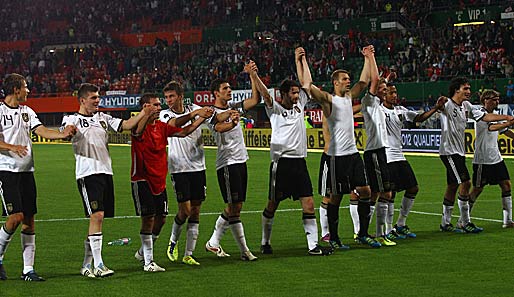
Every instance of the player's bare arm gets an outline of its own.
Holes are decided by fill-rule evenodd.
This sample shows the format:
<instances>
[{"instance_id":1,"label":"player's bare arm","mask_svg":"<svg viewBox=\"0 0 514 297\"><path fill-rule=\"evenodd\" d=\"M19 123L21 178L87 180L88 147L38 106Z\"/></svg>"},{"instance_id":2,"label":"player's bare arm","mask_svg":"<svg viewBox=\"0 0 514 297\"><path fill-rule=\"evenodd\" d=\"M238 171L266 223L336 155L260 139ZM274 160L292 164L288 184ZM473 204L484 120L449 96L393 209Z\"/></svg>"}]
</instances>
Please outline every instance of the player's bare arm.
<instances>
[{"instance_id":1,"label":"player's bare arm","mask_svg":"<svg viewBox=\"0 0 514 297\"><path fill-rule=\"evenodd\" d=\"M256 65L253 61L250 62L253 63L253 64L249 70L250 77L252 85L252 94L254 91L258 93L258 95L262 97L266 106L271 107L273 106L272 98L267 89L267 88L262 81L258 75L258 69ZM246 72L246 68L245 66L245 70Z\"/></svg>"},{"instance_id":2,"label":"player's bare arm","mask_svg":"<svg viewBox=\"0 0 514 297\"><path fill-rule=\"evenodd\" d=\"M246 111L251 109L260 103L260 97L258 93L257 92L253 92L253 83L252 86L252 96L249 98L243 101L243 109ZM246 64L243 70L245 72L250 73L256 66L254 62L250 60L250 63Z\"/></svg>"},{"instance_id":3,"label":"player's bare arm","mask_svg":"<svg viewBox=\"0 0 514 297\"><path fill-rule=\"evenodd\" d=\"M215 131L219 132L221 133L226 132L232 129L237 125L239 124L239 121L240 117L239 112L238 112L234 110L230 110L228 111L223 113L220 115L224 115L220 118L224 118L222 122L217 117L217 122L214 127Z\"/></svg>"},{"instance_id":4,"label":"player's bare arm","mask_svg":"<svg viewBox=\"0 0 514 297\"><path fill-rule=\"evenodd\" d=\"M27 155L28 151L27 146L20 145L16 145L5 143L7 142L0 141L0 150L7 151L11 151L18 155L19 157L23 157Z\"/></svg>"},{"instance_id":5,"label":"player's bare arm","mask_svg":"<svg viewBox=\"0 0 514 297\"><path fill-rule=\"evenodd\" d=\"M130 130L135 128L139 122L145 115L145 109L142 109L136 116L130 118L130 119L122 121L122 129L125 130Z\"/></svg>"},{"instance_id":6,"label":"player's bare arm","mask_svg":"<svg viewBox=\"0 0 514 297\"><path fill-rule=\"evenodd\" d=\"M73 125L69 125L67 126L61 131L50 129L42 125L39 125L34 131L36 134L44 138L49 139L65 139L75 135L75 134L77 130L75 126Z\"/></svg>"},{"instance_id":7,"label":"player's bare arm","mask_svg":"<svg viewBox=\"0 0 514 297\"><path fill-rule=\"evenodd\" d=\"M429 118L435 113L443 109L446 102L447 102L448 98L442 96L440 97L439 97L435 105L429 110L415 117L414 121L417 122L422 122Z\"/></svg>"}]
</instances>

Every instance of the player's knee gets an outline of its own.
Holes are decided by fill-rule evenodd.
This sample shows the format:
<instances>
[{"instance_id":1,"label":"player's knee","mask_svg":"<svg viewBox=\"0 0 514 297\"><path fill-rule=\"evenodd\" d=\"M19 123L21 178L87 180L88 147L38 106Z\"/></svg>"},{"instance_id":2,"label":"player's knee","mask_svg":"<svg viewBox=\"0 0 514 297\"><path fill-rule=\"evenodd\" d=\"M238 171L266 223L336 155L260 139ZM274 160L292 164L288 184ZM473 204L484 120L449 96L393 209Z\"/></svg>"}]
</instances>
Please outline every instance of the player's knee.
<instances>
[{"instance_id":1,"label":"player's knee","mask_svg":"<svg viewBox=\"0 0 514 297\"><path fill-rule=\"evenodd\" d=\"M468 193L471 187L471 183L468 179L467 181L462 182L460 186L461 188L461 192Z\"/></svg>"},{"instance_id":2,"label":"player's knee","mask_svg":"<svg viewBox=\"0 0 514 297\"><path fill-rule=\"evenodd\" d=\"M500 183L500 185L502 192L511 192L511 181L509 180L507 180Z\"/></svg>"},{"instance_id":3,"label":"player's knee","mask_svg":"<svg viewBox=\"0 0 514 297\"><path fill-rule=\"evenodd\" d=\"M8 222L16 228L18 225L22 223L24 219L24 214L21 212L17 212L19 213L14 213L8 216Z\"/></svg>"},{"instance_id":4,"label":"player's knee","mask_svg":"<svg viewBox=\"0 0 514 297\"><path fill-rule=\"evenodd\" d=\"M369 199L371 196L371 189L368 187L358 187L357 190L359 198L365 199Z\"/></svg>"},{"instance_id":5,"label":"player's knee","mask_svg":"<svg viewBox=\"0 0 514 297\"><path fill-rule=\"evenodd\" d=\"M104 213L103 211L99 211L90 215L90 221L96 222L97 223L101 223L103 221L104 217Z\"/></svg>"},{"instance_id":6,"label":"player's knee","mask_svg":"<svg viewBox=\"0 0 514 297\"><path fill-rule=\"evenodd\" d=\"M312 197L308 197L304 198L300 198L301 203L303 211L306 213L314 213L314 202Z\"/></svg>"},{"instance_id":7,"label":"player's knee","mask_svg":"<svg viewBox=\"0 0 514 297\"><path fill-rule=\"evenodd\" d=\"M408 195L413 196L417 195L418 191L419 193L419 188L417 185L411 188L407 189L405 194Z\"/></svg>"}]
</instances>

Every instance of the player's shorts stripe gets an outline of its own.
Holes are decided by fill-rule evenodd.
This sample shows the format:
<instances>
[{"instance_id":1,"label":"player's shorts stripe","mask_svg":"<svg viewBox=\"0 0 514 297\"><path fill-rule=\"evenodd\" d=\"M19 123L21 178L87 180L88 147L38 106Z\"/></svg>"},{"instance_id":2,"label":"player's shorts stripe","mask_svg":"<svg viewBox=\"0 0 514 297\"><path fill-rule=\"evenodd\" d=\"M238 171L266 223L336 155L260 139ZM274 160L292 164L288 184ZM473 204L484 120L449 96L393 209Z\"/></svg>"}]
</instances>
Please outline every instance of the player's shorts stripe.
<instances>
[{"instance_id":1,"label":"player's shorts stripe","mask_svg":"<svg viewBox=\"0 0 514 297\"><path fill-rule=\"evenodd\" d=\"M3 184L0 180L0 195L2 200L2 204L5 211L6 215L9 215L9 211L8 213L6 203L3 193L4 193L3 188Z\"/></svg>"},{"instance_id":2,"label":"player's shorts stripe","mask_svg":"<svg viewBox=\"0 0 514 297\"><path fill-rule=\"evenodd\" d=\"M377 180L380 193L381 192L385 192L382 179L382 175L377 153L372 153L372 158L374 166L374 170L376 175Z\"/></svg>"},{"instance_id":3,"label":"player's shorts stripe","mask_svg":"<svg viewBox=\"0 0 514 297\"><path fill-rule=\"evenodd\" d=\"M326 197L328 196L327 189L326 190L326 185L328 173L328 165L326 161L324 162L323 163L323 167L321 185L321 194Z\"/></svg>"},{"instance_id":4,"label":"player's shorts stripe","mask_svg":"<svg viewBox=\"0 0 514 297\"><path fill-rule=\"evenodd\" d=\"M137 213L139 214L143 213L141 211L141 205L138 188L138 183L136 182L132 182L132 187L134 195L134 200L136 205Z\"/></svg>"},{"instance_id":5,"label":"player's shorts stripe","mask_svg":"<svg viewBox=\"0 0 514 297\"><path fill-rule=\"evenodd\" d=\"M477 176L475 188L476 187L478 188L481 187L482 179L482 172L483 168L482 164L478 164L477 172Z\"/></svg>"},{"instance_id":6,"label":"player's shorts stripe","mask_svg":"<svg viewBox=\"0 0 514 297\"><path fill-rule=\"evenodd\" d=\"M87 191L85 183L84 178L81 178L77 181L79 181L81 188L82 195L84 200L84 204L85 204L88 215L91 215L92 213L89 200Z\"/></svg>"},{"instance_id":7,"label":"player's shorts stripe","mask_svg":"<svg viewBox=\"0 0 514 297\"><path fill-rule=\"evenodd\" d=\"M271 190L270 197L271 201L275 201L275 196L276 180L276 176L278 164L278 161L273 161L272 164L271 174L270 181L270 192Z\"/></svg>"},{"instance_id":8,"label":"player's shorts stripe","mask_svg":"<svg viewBox=\"0 0 514 297\"><path fill-rule=\"evenodd\" d=\"M334 156L330 156L330 168L331 186L331 190L333 194L335 194L337 193L337 189L336 170L336 157Z\"/></svg>"},{"instance_id":9,"label":"player's shorts stripe","mask_svg":"<svg viewBox=\"0 0 514 297\"><path fill-rule=\"evenodd\" d=\"M223 168L224 172L225 186L226 187L227 199L228 203L232 203L233 202L232 199L230 184L230 178L228 165Z\"/></svg>"},{"instance_id":10,"label":"player's shorts stripe","mask_svg":"<svg viewBox=\"0 0 514 297\"><path fill-rule=\"evenodd\" d=\"M450 166L457 181L457 184L461 184L462 182L460 176L453 160L451 155L448 155L447 158Z\"/></svg>"}]
</instances>

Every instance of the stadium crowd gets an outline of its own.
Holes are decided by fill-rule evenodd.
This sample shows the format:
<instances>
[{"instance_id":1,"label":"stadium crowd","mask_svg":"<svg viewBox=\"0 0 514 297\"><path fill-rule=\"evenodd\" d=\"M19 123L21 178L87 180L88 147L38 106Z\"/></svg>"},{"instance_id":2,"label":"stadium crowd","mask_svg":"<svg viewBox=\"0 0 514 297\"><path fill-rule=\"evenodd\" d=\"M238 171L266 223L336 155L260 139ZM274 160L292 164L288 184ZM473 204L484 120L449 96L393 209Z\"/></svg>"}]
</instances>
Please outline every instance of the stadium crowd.
<instances>
[{"instance_id":1,"label":"stadium crowd","mask_svg":"<svg viewBox=\"0 0 514 297\"><path fill-rule=\"evenodd\" d=\"M212 78L226 77L235 88L247 88L250 82L248 76L240 71L242 63L252 59L262 65L260 71L265 84L278 81L294 72L291 54L285 50L301 43L314 54L308 58L319 81L328 81L330 73L337 68L349 69L353 73L359 72L358 59L360 45L373 43L380 51L376 53L379 69L384 75L394 70L398 75L398 81L433 81L461 75L483 78L487 76L512 77L514 69L508 55L514 51L514 34L512 28L493 23L471 28L454 27L449 22L437 28L425 26L425 20L430 12L450 6L456 8L471 5L491 4L496 1L462 1L449 4L443 1L346 1L345 5L337 5L331 0L317 2L274 0L236 1L123 1L123 5L87 0L79 5L65 1L55 1L48 5L40 1L34 1L25 8L30 12L40 11L37 18L18 20L11 13L27 3L19 2L8 3L0 11L0 40L33 40L29 51L0 51L0 77L13 72L25 75L32 94L68 94L76 90L81 83L90 82L101 86L102 91L123 89L131 93L157 89L171 78L181 82L187 90L205 90ZM122 32L143 32L157 28L163 30L176 19L201 20L200 26L213 26L228 22L225 18L211 17L230 10L241 22L259 16L264 29L274 34L272 39L248 39L240 42L208 41L192 46L182 46L178 43L158 39L152 47L131 48L121 45L113 35ZM288 23L297 20L306 21L329 17L352 18L383 10L397 11L412 21L416 28L402 33L365 34L355 29L350 29L346 35L330 35L321 31L314 33L288 28ZM72 44L62 49L52 50L50 44ZM276 8L273 15L264 13L271 4Z\"/></svg>"}]
</instances>

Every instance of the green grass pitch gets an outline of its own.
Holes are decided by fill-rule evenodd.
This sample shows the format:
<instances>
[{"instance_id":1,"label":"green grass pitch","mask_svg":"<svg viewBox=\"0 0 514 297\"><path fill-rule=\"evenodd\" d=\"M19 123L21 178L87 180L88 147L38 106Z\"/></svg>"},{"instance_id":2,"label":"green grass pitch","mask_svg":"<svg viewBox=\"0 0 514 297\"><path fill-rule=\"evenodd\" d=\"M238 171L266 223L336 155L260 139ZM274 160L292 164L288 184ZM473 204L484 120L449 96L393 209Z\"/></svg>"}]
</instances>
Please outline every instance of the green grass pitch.
<instances>
[{"instance_id":1,"label":"green grass pitch","mask_svg":"<svg viewBox=\"0 0 514 297\"><path fill-rule=\"evenodd\" d=\"M4 263L9 279L0 283L0 296L415 296L512 296L514 287L512 280L514 229L501 229L501 200L499 187L487 187L473 210L474 223L485 228L483 234L448 234L439 232L441 205L445 184L444 167L438 157L408 157L420 183L420 191L407 223L419 238L398 241L397 247L372 249L353 243L351 239L353 233L348 208L341 208L341 234L344 242L351 245L350 251L336 253L328 257L308 257L299 203L288 200L283 202L275 218L272 240L274 255L261 255L259 251L261 234L261 213L267 201L269 151L250 151L248 193L242 216L249 247L260 260L250 263L239 260L239 251L229 231L221 242L224 248L233 257L220 259L205 251L203 246L210 235L217 216L224 206L220 196L215 173L215 149L206 149L208 191L200 222L200 234L195 254L202 266L194 267L169 262L165 253L174 214L177 208L173 193L169 185L170 215L155 248L155 261L168 270L163 273L144 273L133 255L140 244L139 233L140 219L135 217L129 182L130 160L130 148L126 146L111 146L116 196L116 218L105 220L103 257L106 264L116 272L114 276L106 279L88 279L79 275L87 226L74 177L74 159L70 145L41 144L34 147L39 212L36 218L37 247L35 269L48 281L40 283L26 283L18 279L23 265L20 250L19 229L14 237L4 259ZM315 192L316 188L320 153L309 153L308 162ZM132 237L132 245L117 247L106 246L105 242L121 237ZM179 251L182 256L186 235L183 231ZM397 217L401 195L396 200L395 221ZM506 159L507 167L513 172L512 159ZM319 195L315 195L316 208L320 201ZM343 205L348 206L348 197L344 197ZM374 234L374 222L369 231Z\"/></svg>"}]
</instances>

